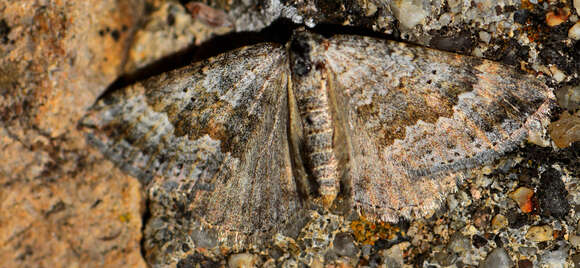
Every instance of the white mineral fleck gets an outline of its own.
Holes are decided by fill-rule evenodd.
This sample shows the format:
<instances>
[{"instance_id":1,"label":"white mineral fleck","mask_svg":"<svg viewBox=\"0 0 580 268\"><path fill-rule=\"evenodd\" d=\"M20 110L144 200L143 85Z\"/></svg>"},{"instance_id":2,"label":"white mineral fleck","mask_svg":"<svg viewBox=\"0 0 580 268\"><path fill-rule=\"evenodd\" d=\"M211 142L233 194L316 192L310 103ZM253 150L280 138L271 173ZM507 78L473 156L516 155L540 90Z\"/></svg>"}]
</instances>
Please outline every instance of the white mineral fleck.
<instances>
[{"instance_id":1,"label":"white mineral fleck","mask_svg":"<svg viewBox=\"0 0 580 268\"><path fill-rule=\"evenodd\" d=\"M254 255L246 253L237 253L239 254L234 254L230 256L228 263L228 267L232 268L243 267L255 267L256 262L256 258Z\"/></svg>"},{"instance_id":2,"label":"white mineral fleck","mask_svg":"<svg viewBox=\"0 0 580 268\"><path fill-rule=\"evenodd\" d=\"M375 14L377 10L377 6L371 2L368 2L367 5L367 9L365 13L366 16L371 16Z\"/></svg>"},{"instance_id":3,"label":"white mineral fleck","mask_svg":"<svg viewBox=\"0 0 580 268\"><path fill-rule=\"evenodd\" d=\"M580 40L580 22L577 22L570 28L568 33L568 37L575 40Z\"/></svg>"},{"instance_id":4,"label":"white mineral fleck","mask_svg":"<svg viewBox=\"0 0 580 268\"><path fill-rule=\"evenodd\" d=\"M439 19L439 24L440 22L441 26L446 26L450 24L452 20L452 17L450 13L445 13L441 15Z\"/></svg>"},{"instance_id":5,"label":"white mineral fleck","mask_svg":"<svg viewBox=\"0 0 580 268\"><path fill-rule=\"evenodd\" d=\"M484 42L487 43L489 43L491 39L491 35L487 32L483 31L480 31L479 34L479 39Z\"/></svg>"},{"instance_id":6,"label":"white mineral fleck","mask_svg":"<svg viewBox=\"0 0 580 268\"><path fill-rule=\"evenodd\" d=\"M304 19L304 23L307 27L312 28L316 26L316 24L313 18L309 18L305 20Z\"/></svg>"},{"instance_id":7,"label":"white mineral fleck","mask_svg":"<svg viewBox=\"0 0 580 268\"><path fill-rule=\"evenodd\" d=\"M473 56L478 57L483 57L483 50L482 52L481 48L477 47L473 49L472 54Z\"/></svg>"},{"instance_id":8,"label":"white mineral fleck","mask_svg":"<svg viewBox=\"0 0 580 268\"><path fill-rule=\"evenodd\" d=\"M393 9L396 17L399 21L402 26L406 28L412 28L416 25L423 21L428 14L424 9L423 11L423 6L421 1L411 0L395 0L391 6Z\"/></svg>"},{"instance_id":9,"label":"white mineral fleck","mask_svg":"<svg viewBox=\"0 0 580 268\"><path fill-rule=\"evenodd\" d=\"M550 68L552 75L553 78L558 82L562 82L566 77L566 75L560 70L555 66L551 66Z\"/></svg>"}]
</instances>

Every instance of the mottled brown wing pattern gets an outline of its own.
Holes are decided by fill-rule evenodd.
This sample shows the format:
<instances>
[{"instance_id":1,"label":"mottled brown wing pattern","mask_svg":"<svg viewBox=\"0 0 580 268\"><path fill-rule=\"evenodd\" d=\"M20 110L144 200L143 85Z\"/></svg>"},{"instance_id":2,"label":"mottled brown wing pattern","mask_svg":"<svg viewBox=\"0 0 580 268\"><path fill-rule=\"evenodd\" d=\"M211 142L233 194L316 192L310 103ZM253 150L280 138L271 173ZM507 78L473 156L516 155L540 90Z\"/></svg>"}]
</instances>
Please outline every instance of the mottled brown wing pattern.
<instances>
[{"instance_id":1,"label":"mottled brown wing pattern","mask_svg":"<svg viewBox=\"0 0 580 268\"><path fill-rule=\"evenodd\" d=\"M357 36L336 36L329 39L298 29L287 46L260 44L229 52L199 63L156 76L105 96L91 110L82 122L88 133L88 140L119 166L142 181L149 194L151 217L145 231L147 252L161 254L165 248L175 248L185 241L193 246L209 248L220 245L248 248L249 242L265 243L275 231L282 231L294 223L293 218L318 204L328 211L354 210L375 219L397 221L399 217L422 217L434 209L445 194L455 189L457 183L472 169L488 163L520 144L529 133L543 127L554 99L551 90L534 78L502 64L395 42Z\"/></svg>"},{"instance_id":2,"label":"mottled brown wing pattern","mask_svg":"<svg viewBox=\"0 0 580 268\"><path fill-rule=\"evenodd\" d=\"M302 206L294 180L287 136L287 96L288 74L285 49L277 45L261 44L221 55L212 59L154 77L113 93L99 101L82 122L89 132L89 140L126 171L141 179L149 190L153 222L168 221L166 226L181 224L181 228L204 229L215 227L215 238L230 245L242 245L248 239L261 237L282 226L289 216Z\"/></svg>"},{"instance_id":3,"label":"mottled brown wing pattern","mask_svg":"<svg viewBox=\"0 0 580 268\"><path fill-rule=\"evenodd\" d=\"M336 113L343 118L347 149L343 158L349 159L345 173L344 184L350 191L347 198L352 198L356 207L370 217L395 222L399 216L422 216L436 206L445 193L452 191L468 169L488 163L521 143L529 130L541 127L540 121L546 118L553 100L552 92L535 78L517 72L514 68L493 62L401 43L363 37L335 36L326 45L326 65L334 79L331 83L339 108Z\"/></svg>"}]
</instances>

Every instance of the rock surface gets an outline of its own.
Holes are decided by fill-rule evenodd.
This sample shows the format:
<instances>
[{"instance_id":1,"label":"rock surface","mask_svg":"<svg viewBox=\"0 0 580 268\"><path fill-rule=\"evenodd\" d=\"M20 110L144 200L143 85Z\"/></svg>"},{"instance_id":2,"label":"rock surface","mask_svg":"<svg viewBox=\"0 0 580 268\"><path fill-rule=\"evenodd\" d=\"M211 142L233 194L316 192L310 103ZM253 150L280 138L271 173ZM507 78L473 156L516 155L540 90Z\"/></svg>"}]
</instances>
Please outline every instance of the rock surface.
<instances>
[{"instance_id":1,"label":"rock surface","mask_svg":"<svg viewBox=\"0 0 580 268\"><path fill-rule=\"evenodd\" d=\"M142 198L139 184L115 168L98 153L86 145L83 136L76 130L76 123L94 101L121 72L134 28L143 6L138 0L121 3L116 1L4 1L0 5L0 138L0 211L0 258L4 267L123 266L145 266L140 253Z\"/></svg>"}]
</instances>

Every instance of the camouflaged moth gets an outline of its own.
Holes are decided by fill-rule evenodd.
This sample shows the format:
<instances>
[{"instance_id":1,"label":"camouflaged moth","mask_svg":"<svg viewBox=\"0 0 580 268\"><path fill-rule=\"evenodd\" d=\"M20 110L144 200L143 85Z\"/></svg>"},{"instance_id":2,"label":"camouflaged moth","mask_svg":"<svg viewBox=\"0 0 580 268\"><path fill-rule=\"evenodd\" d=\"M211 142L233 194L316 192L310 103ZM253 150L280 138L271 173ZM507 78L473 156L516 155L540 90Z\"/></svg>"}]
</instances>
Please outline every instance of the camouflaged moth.
<instances>
[{"instance_id":1,"label":"camouflaged moth","mask_svg":"<svg viewBox=\"0 0 580 268\"><path fill-rule=\"evenodd\" d=\"M221 243L243 247L252 241L256 242L284 228L299 211L316 206L332 211L363 213L368 217L388 221L396 221L401 217L420 217L437 207L443 197L455 188L469 171L490 162L521 144L530 131L540 131L555 99L551 89L534 77L499 63L397 42L351 35L339 35L328 38L298 29L287 45L264 43L242 48L153 77L107 95L94 106L83 121L90 141L121 168L140 179L148 189L153 221L163 219L166 224L147 228L181 229L185 233L203 233Z\"/></svg>"}]
</instances>

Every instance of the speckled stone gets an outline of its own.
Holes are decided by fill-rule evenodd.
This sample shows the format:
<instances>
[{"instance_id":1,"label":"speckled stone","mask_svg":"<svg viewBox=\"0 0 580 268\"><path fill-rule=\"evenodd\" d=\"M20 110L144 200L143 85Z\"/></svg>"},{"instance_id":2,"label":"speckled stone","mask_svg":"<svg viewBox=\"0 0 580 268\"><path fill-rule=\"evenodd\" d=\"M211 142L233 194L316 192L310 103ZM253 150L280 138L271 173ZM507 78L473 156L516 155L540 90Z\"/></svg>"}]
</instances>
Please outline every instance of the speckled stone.
<instances>
[{"instance_id":1,"label":"speckled stone","mask_svg":"<svg viewBox=\"0 0 580 268\"><path fill-rule=\"evenodd\" d=\"M383 263L388 267L403 267L404 260L403 259L403 254L404 250L408 248L411 245L407 242L403 242L398 244L397 244L388 249L380 251L378 255L381 255L383 259Z\"/></svg>"},{"instance_id":2,"label":"speckled stone","mask_svg":"<svg viewBox=\"0 0 580 268\"><path fill-rule=\"evenodd\" d=\"M529 240L535 242L541 242L548 241L553 239L553 230L551 226L547 225L542 225L540 226L533 226L529 228L527 232L525 237Z\"/></svg>"},{"instance_id":3,"label":"speckled stone","mask_svg":"<svg viewBox=\"0 0 580 268\"><path fill-rule=\"evenodd\" d=\"M571 247L564 242L566 241L559 241L554 249L546 252L539 257L540 263L542 267L556 268L559 267L565 267L569 249Z\"/></svg>"},{"instance_id":4,"label":"speckled stone","mask_svg":"<svg viewBox=\"0 0 580 268\"><path fill-rule=\"evenodd\" d=\"M501 214L498 214L493 217L491 222L491 226L494 230L498 230L504 228L508 226L508 222L506 217Z\"/></svg>"},{"instance_id":5,"label":"speckled stone","mask_svg":"<svg viewBox=\"0 0 580 268\"><path fill-rule=\"evenodd\" d=\"M537 193L540 211L545 216L550 216L562 219L569 213L570 205L567 200L568 192L562 179L562 173L554 168L550 168L540 174L540 183Z\"/></svg>"},{"instance_id":6,"label":"speckled stone","mask_svg":"<svg viewBox=\"0 0 580 268\"><path fill-rule=\"evenodd\" d=\"M358 253L358 249L354 243L354 240L351 234L345 233L340 233L335 236L333 243L333 247L335 251L338 255L343 256L355 257Z\"/></svg>"},{"instance_id":7,"label":"speckled stone","mask_svg":"<svg viewBox=\"0 0 580 268\"><path fill-rule=\"evenodd\" d=\"M448 243L447 248L448 249L452 252L459 253L461 253L470 249L471 248L471 244L469 238L464 236L460 233L454 233L452 237L450 238L450 242Z\"/></svg>"},{"instance_id":8,"label":"speckled stone","mask_svg":"<svg viewBox=\"0 0 580 268\"><path fill-rule=\"evenodd\" d=\"M490 253L488 255L485 259L479 266L481 268L508 268L512 267L513 263L513 262L511 258L508 254L505 249L501 248L496 248Z\"/></svg>"}]
</instances>

